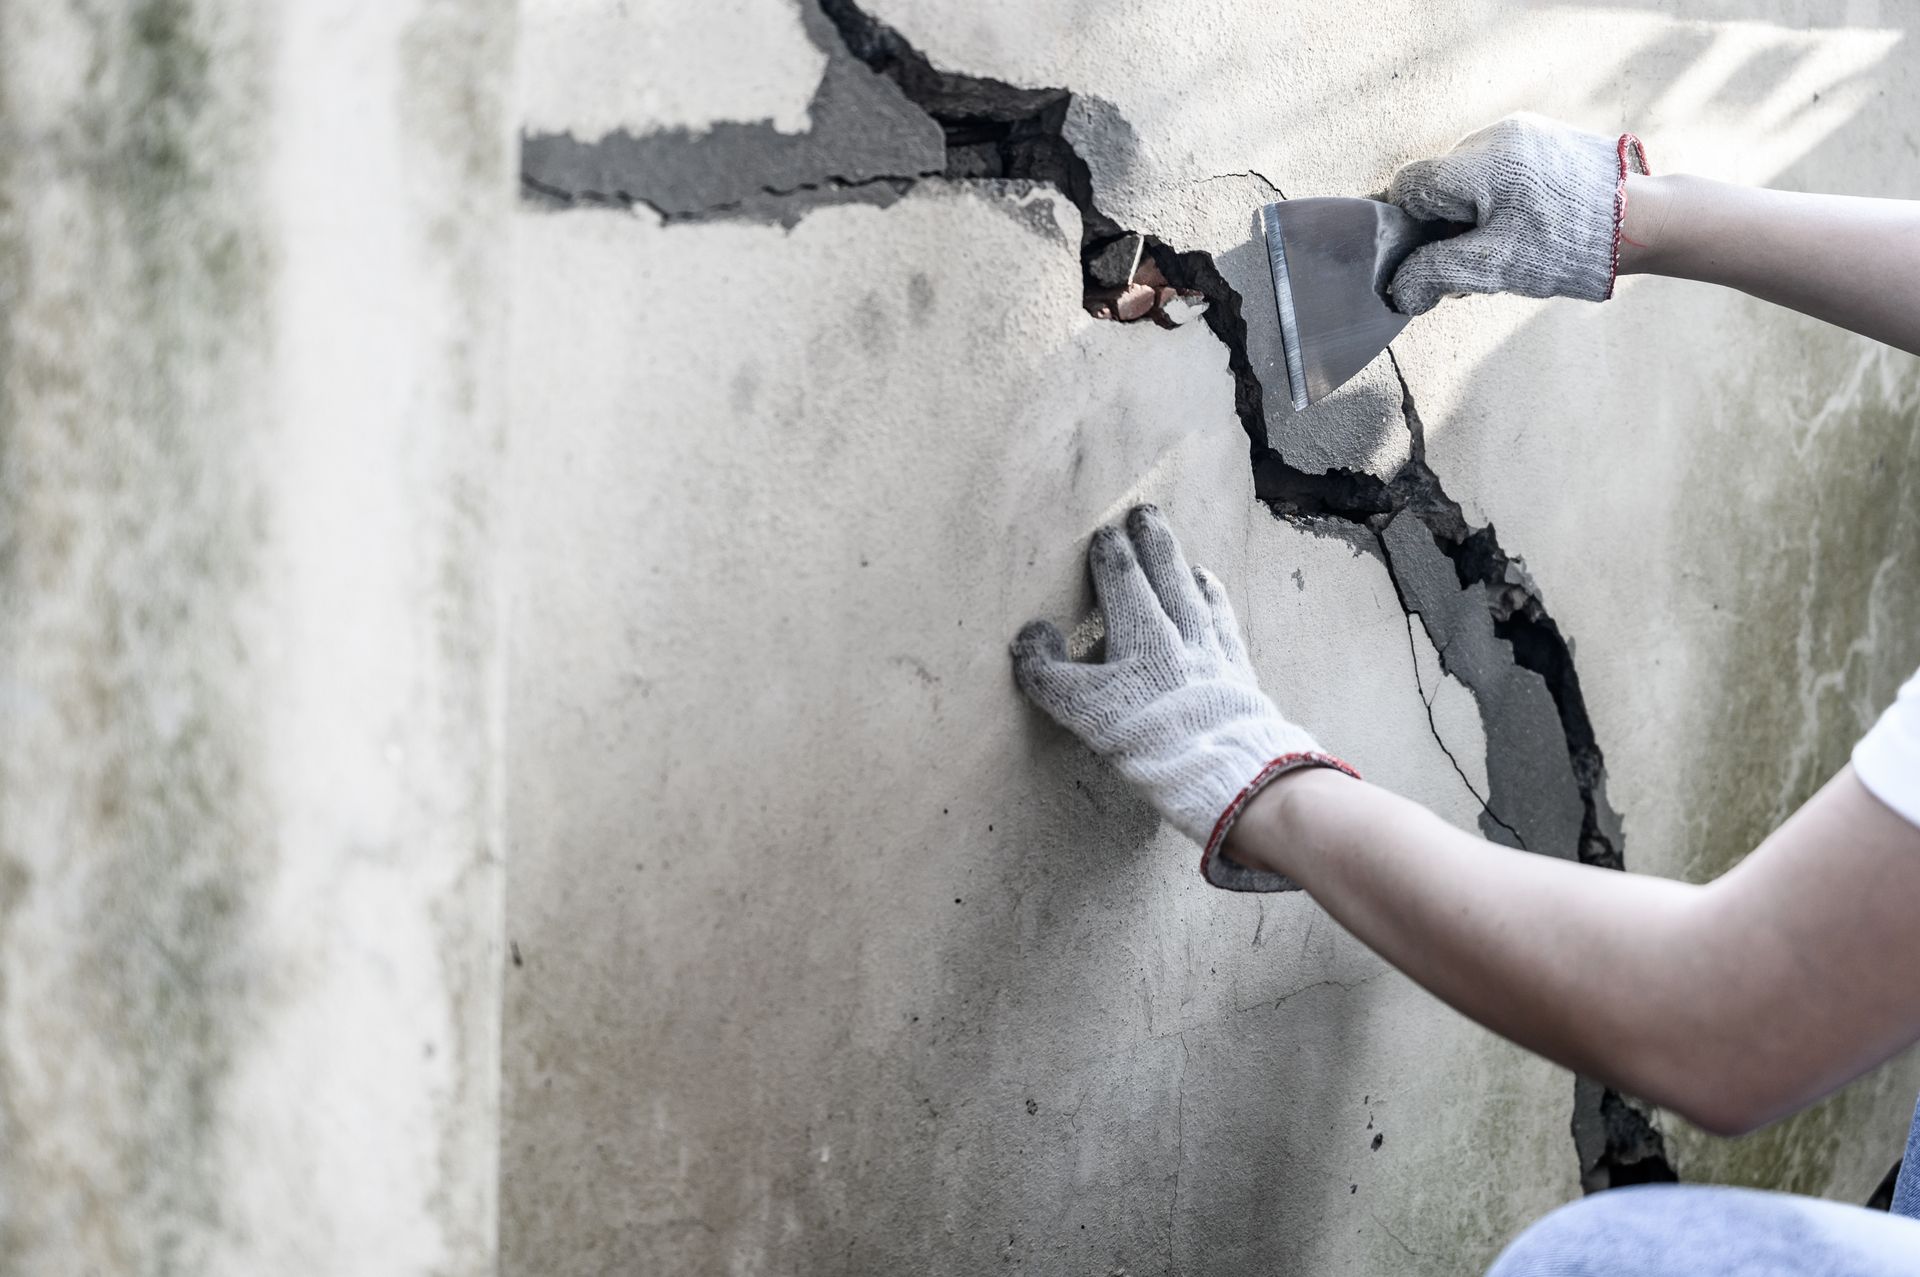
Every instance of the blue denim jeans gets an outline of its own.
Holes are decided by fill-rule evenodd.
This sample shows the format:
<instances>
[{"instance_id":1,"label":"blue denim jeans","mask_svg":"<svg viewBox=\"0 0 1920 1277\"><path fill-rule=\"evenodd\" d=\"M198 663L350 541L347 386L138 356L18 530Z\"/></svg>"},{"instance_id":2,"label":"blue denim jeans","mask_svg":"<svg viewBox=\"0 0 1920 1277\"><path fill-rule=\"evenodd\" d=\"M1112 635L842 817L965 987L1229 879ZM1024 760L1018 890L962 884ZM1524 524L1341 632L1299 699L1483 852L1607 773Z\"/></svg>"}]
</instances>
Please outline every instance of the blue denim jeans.
<instances>
[{"instance_id":1,"label":"blue denim jeans","mask_svg":"<svg viewBox=\"0 0 1920 1277\"><path fill-rule=\"evenodd\" d=\"M1683 1185L1646 1185L1609 1190L1557 1209L1523 1232L1496 1261L1486 1277L1915 1277L1920 1274L1920 1109L1917 1105L1891 1214L1818 1199L1744 1189Z\"/></svg>"},{"instance_id":2,"label":"blue denim jeans","mask_svg":"<svg viewBox=\"0 0 1920 1277\"><path fill-rule=\"evenodd\" d=\"M1893 1214L1920 1220L1920 1103L1917 1102L1906 1145L1901 1169L1895 1188L1891 1208Z\"/></svg>"}]
</instances>

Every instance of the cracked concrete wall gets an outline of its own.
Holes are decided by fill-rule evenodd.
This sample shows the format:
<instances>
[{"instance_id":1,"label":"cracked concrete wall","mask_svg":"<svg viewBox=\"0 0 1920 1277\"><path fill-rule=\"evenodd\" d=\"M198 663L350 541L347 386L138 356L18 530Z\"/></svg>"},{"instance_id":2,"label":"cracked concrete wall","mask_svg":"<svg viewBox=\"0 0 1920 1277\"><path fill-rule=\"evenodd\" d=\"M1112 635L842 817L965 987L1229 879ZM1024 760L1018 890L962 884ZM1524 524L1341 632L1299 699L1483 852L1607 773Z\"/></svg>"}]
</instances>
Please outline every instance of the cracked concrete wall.
<instances>
[{"instance_id":1,"label":"cracked concrete wall","mask_svg":"<svg viewBox=\"0 0 1920 1277\"><path fill-rule=\"evenodd\" d=\"M499 652L492 551L502 423L500 247L515 191L507 102L512 8L426 0L274 9L215 0L154 0L119 6L56 2L0 6L0 735L0 1268L11 1274L477 1274L496 1272L500 922Z\"/></svg>"},{"instance_id":2,"label":"cracked concrete wall","mask_svg":"<svg viewBox=\"0 0 1920 1277\"><path fill-rule=\"evenodd\" d=\"M795 0L795 23L739 5L676 24L595 2L525 11L523 190L513 261L508 937L502 1245L508 1272L894 1272L1474 1272L1524 1222L1591 1185L1660 1173L1864 1199L1897 1153L1920 1062L1905 1056L1802 1117L1731 1145L1631 1109L1460 1020L1342 935L1303 897L1234 898L1199 883L1192 850L1012 690L1004 643L1023 620L1085 616L1084 537L1137 499L1154 499L1235 594L1263 680L1331 749L1463 826L1540 852L1699 878L1724 868L1822 779L1920 656L1914 360L1698 285L1631 280L1608 307L1489 298L1443 307L1336 398L1289 413L1252 209L1275 196L1377 191L1397 164L1519 106L1646 135L1658 169L1907 197L1920 62L1892 4L1781 2L1677 18L1662 4L1270 6ZM1169 331L1090 320L1077 250L1120 228L1152 236L1170 276L1209 293L1208 320ZM599 92L608 41L673 50ZM823 61L801 122L802 34Z\"/></svg>"}]
</instances>

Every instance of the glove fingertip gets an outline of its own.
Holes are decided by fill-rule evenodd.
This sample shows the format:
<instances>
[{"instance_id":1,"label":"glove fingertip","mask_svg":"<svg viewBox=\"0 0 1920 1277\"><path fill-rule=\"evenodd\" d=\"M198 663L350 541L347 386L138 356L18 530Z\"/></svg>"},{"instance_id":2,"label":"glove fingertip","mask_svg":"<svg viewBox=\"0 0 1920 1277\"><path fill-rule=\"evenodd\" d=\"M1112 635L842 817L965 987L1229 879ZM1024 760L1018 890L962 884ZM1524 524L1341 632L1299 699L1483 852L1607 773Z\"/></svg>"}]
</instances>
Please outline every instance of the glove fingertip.
<instances>
[{"instance_id":1,"label":"glove fingertip","mask_svg":"<svg viewBox=\"0 0 1920 1277\"><path fill-rule=\"evenodd\" d=\"M1164 516L1157 505L1150 503L1140 503L1131 508L1126 517L1126 525L1129 532L1136 535L1151 530L1165 529L1166 525Z\"/></svg>"},{"instance_id":2,"label":"glove fingertip","mask_svg":"<svg viewBox=\"0 0 1920 1277\"><path fill-rule=\"evenodd\" d=\"M1474 223L1477 219L1475 206L1471 200L1429 190L1407 192L1389 200L1416 220L1432 222Z\"/></svg>"},{"instance_id":3,"label":"glove fingertip","mask_svg":"<svg viewBox=\"0 0 1920 1277\"><path fill-rule=\"evenodd\" d=\"M1053 662L1066 660L1068 656L1064 637L1055 625L1045 620L1035 620L1022 627L1015 637L1010 650L1015 661L1020 664Z\"/></svg>"},{"instance_id":4,"label":"glove fingertip","mask_svg":"<svg viewBox=\"0 0 1920 1277\"><path fill-rule=\"evenodd\" d=\"M1410 162L1395 173L1389 184L1385 199L1418 220L1476 223L1479 219L1478 183L1470 170L1450 155Z\"/></svg>"},{"instance_id":5,"label":"glove fingertip","mask_svg":"<svg viewBox=\"0 0 1920 1277\"><path fill-rule=\"evenodd\" d=\"M1425 314L1437 304L1441 296L1439 291L1420 279L1409 276L1404 268L1395 277L1389 287L1390 300L1395 310L1406 316L1415 317Z\"/></svg>"},{"instance_id":6,"label":"glove fingertip","mask_svg":"<svg viewBox=\"0 0 1920 1277\"><path fill-rule=\"evenodd\" d=\"M1397 271L1389 287L1392 302L1397 310L1410 316L1424 315L1448 295L1488 291L1475 277L1485 271L1475 269L1459 251L1458 240L1438 242L1424 246L1410 255Z\"/></svg>"},{"instance_id":7,"label":"glove fingertip","mask_svg":"<svg viewBox=\"0 0 1920 1277\"><path fill-rule=\"evenodd\" d=\"M1158 507L1150 504L1142 504L1131 508L1124 522L1136 558L1151 580L1159 570L1163 572L1174 564L1183 564L1184 554L1166 519Z\"/></svg>"},{"instance_id":8,"label":"glove fingertip","mask_svg":"<svg viewBox=\"0 0 1920 1277\"><path fill-rule=\"evenodd\" d=\"M1123 570L1132 566L1134 556L1127 534L1117 526L1102 526L1095 531L1090 539L1088 553L1089 561L1094 567Z\"/></svg>"},{"instance_id":9,"label":"glove fingertip","mask_svg":"<svg viewBox=\"0 0 1920 1277\"><path fill-rule=\"evenodd\" d=\"M1431 159L1421 159L1408 162L1395 171L1389 181L1386 193L1387 201L1402 205L1406 199L1416 198L1422 190L1431 188L1434 184L1435 161Z\"/></svg>"}]
</instances>

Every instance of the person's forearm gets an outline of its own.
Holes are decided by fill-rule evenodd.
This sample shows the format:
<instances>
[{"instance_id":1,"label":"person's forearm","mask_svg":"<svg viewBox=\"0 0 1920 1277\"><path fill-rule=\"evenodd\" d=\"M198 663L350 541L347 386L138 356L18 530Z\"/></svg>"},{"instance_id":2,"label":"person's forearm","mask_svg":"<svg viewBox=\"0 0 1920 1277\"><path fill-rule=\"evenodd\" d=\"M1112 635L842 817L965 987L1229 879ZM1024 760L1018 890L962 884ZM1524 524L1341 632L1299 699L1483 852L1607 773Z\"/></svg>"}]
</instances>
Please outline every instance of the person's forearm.
<instances>
[{"instance_id":1,"label":"person's forearm","mask_svg":"<svg viewBox=\"0 0 1920 1277\"><path fill-rule=\"evenodd\" d=\"M1649 177L1628 177L1626 214L1621 228L1619 273L1653 273L1717 283L1796 310L1917 354L1920 348L1920 202L1809 194L1737 186L1685 175Z\"/></svg>"},{"instance_id":2,"label":"person's forearm","mask_svg":"<svg viewBox=\"0 0 1920 1277\"><path fill-rule=\"evenodd\" d=\"M1596 868L1502 848L1461 831L1402 798L1328 770L1283 775L1251 801L1228 837L1232 857L1296 880L1347 929L1434 994L1491 1029L1558 1062L1669 1108L1718 1133L1739 1133L1802 1107L1889 1057L1920 1034L1920 996L1903 963L1887 956L1916 943L1911 902L1920 896L1920 851L1914 827L1868 792L1847 767L1736 868L1704 887Z\"/></svg>"},{"instance_id":3,"label":"person's forearm","mask_svg":"<svg viewBox=\"0 0 1920 1277\"><path fill-rule=\"evenodd\" d=\"M1234 858L1292 876L1350 932L1443 1000L1489 1028L1557 1062L1713 1125L1724 1125L1692 1089L1693 1061L1677 1058L1693 1042L1714 1037L1688 1032L1704 979L1689 969L1701 931L1696 914L1701 889L1667 880L1620 873L1499 847L1454 828L1414 803L1330 771L1305 771L1279 779L1250 803L1228 838Z\"/></svg>"}]
</instances>

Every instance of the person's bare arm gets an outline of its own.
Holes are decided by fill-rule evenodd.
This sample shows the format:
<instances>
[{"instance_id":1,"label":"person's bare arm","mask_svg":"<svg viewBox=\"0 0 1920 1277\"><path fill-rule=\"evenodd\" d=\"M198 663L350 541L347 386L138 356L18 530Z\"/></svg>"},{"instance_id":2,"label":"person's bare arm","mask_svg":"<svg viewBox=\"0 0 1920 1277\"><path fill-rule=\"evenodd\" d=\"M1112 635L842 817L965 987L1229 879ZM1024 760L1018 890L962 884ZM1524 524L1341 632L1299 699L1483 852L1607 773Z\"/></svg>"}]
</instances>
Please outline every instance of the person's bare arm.
<instances>
[{"instance_id":1,"label":"person's bare arm","mask_svg":"<svg viewBox=\"0 0 1920 1277\"><path fill-rule=\"evenodd\" d=\"M1915 353L1920 353L1920 201L1810 194L1736 186L1699 177L1628 175L1618 272L1659 274L1722 284Z\"/></svg>"},{"instance_id":2,"label":"person's bare arm","mask_svg":"<svg viewBox=\"0 0 1920 1277\"><path fill-rule=\"evenodd\" d=\"M1663 1105L1718 1134L1740 1133L1802 1107L1920 1038L1920 929L1912 918L1920 893L1920 831L1875 799L1846 768L1732 872L1704 887L1595 868L1496 846L1453 827L1411 802L1329 770L1284 775L1254 797L1228 835L1226 852L1239 862L1292 877L1357 937L1436 995L1498 1033L1567 1066Z\"/></svg>"},{"instance_id":3,"label":"person's bare arm","mask_svg":"<svg viewBox=\"0 0 1920 1277\"><path fill-rule=\"evenodd\" d=\"M1449 153L1404 164L1389 183L1388 198L1416 217L1465 224L1464 234L1436 239L1407 256L1390 288L1395 307L1410 316L1424 313L1449 296L1483 292L1603 300L1613 295L1616 273L1657 273L1722 284L1920 354L1920 201L1817 195L1742 187L1690 176L1647 176L1646 152L1634 134L1593 134L1535 115L1506 117L1464 138Z\"/></svg>"}]
</instances>

